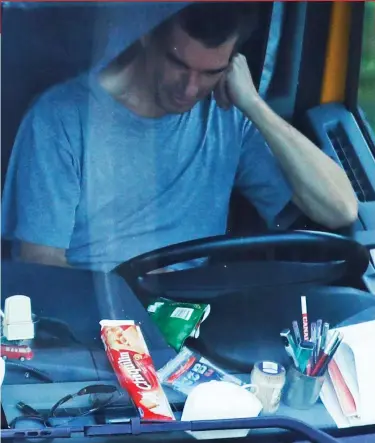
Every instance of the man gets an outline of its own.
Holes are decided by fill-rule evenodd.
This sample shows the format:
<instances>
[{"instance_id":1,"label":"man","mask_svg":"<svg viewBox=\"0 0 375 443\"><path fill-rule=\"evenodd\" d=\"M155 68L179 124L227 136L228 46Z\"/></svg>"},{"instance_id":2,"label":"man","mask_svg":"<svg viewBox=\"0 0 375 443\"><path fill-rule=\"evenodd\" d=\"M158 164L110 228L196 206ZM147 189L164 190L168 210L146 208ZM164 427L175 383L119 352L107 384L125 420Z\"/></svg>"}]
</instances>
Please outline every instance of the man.
<instances>
[{"instance_id":1,"label":"man","mask_svg":"<svg viewBox=\"0 0 375 443\"><path fill-rule=\"evenodd\" d=\"M357 201L348 179L342 169L305 137L274 113L258 95L245 59L237 50L247 33L248 19L239 4L195 4L186 8L118 56L99 73L95 71L52 88L41 97L25 117L15 143L4 192L3 235L14 242L16 254L20 259L54 265L80 267L108 271L129 258L166 245L225 233L231 191L235 186L253 203L270 228L287 226L284 209L292 202L313 220L333 229L353 223L357 216Z\"/></svg>"}]
</instances>

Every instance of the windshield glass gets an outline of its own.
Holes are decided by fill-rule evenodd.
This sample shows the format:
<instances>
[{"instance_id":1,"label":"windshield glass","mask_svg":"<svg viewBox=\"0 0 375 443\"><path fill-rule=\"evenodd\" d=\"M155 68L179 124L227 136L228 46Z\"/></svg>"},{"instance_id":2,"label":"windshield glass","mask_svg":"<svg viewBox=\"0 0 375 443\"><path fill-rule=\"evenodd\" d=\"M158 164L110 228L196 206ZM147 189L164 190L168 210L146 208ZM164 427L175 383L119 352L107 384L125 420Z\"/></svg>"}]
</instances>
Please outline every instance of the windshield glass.
<instances>
[{"instance_id":1,"label":"windshield glass","mask_svg":"<svg viewBox=\"0 0 375 443\"><path fill-rule=\"evenodd\" d=\"M2 306L1 355L6 365L1 402L8 429L67 430L67 435L89 425L113 425L135 419L155 425L162 420L165 431L172 422L218 419L198 433L182 435L201 439L246 436L253 426L244 422L217 430L219 420L263 417L290 418L325 431L375 424L372 402L375 385L357 359L364 359L367 368L375 364L374 356L367 353L375 332L375 301L360 281L369 264L366 250L338 233L358 222L358 203L348 177L335 161L294 126L293 117L299 70L289 59L302 60L301 23L305 6L297 4L288 9L282 2L158 3L74 3L3 3L3 93L9 109L2 135L3 181L2 218ZM266 431L278 441L275 423L270 430L251 430L250 437ZM176 435L160 434L161 442ZM104 431L89 431L110 435L110 426Z\"/></svg>"},{"instance_id":2,"label":"windshield glass","mask_svg":"<svg viewBox=\"0 0 375 443\"><path fill-rule=\"evenodd\" d=\"M374 103L371 99L374 90L375 76L374 53L375 53L374 36L375 31L374 27L375 7L374 3L370 2L366 4L364 20L363 41L360 75L360 80L358 94L358 100L359 104L363 109L370 124L372 129L375 129L375 112L373 107Z\"/></svg>"}]
</instances>

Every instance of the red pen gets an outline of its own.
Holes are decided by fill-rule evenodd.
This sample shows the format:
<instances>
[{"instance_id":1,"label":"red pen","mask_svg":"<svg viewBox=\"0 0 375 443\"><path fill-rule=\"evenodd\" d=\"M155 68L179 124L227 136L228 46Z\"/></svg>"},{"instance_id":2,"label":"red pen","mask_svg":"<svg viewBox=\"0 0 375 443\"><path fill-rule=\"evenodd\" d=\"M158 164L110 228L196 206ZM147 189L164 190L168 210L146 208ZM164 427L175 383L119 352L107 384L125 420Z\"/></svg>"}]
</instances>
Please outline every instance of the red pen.
<instances>
[{"instance_id":1,"label":"red pen","mask_svg":"<svg viewBox=\"0 0 375 443\"><path fill-rule=\"evenodd\" d=\"M316 364L311 372L311 376L316 376L319 374L323 367L326 367L336 351L343 338L341 334L336 330L333 334L331 339L324 350L321 353L318 359Z\"/></svg>"}]
</instances>

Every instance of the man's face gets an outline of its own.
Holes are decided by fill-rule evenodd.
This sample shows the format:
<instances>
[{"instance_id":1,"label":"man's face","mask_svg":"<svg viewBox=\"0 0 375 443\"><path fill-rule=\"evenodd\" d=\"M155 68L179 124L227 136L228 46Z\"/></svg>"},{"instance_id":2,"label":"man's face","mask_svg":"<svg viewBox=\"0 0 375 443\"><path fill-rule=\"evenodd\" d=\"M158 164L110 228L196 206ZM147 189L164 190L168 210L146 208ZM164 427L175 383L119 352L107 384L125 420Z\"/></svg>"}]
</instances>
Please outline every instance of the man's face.
<instances>
[{"instance_id":1,"label":"man's face","mask_svg":"<svg viewBox=\"0 0 375 443\"><path fill-rule=\"evenodd\" d=\"M219 47L213 48L208 48L198 41L192 38L178 25L174 24L166 37L151 43L147 51L147 71L151 76L152 86L154 90L156 104L167 113L183 113L189 111L198 102L210 94L224 75L229 65L236 41L236 36L230 39Z\"/></svg>"}]
</instances>

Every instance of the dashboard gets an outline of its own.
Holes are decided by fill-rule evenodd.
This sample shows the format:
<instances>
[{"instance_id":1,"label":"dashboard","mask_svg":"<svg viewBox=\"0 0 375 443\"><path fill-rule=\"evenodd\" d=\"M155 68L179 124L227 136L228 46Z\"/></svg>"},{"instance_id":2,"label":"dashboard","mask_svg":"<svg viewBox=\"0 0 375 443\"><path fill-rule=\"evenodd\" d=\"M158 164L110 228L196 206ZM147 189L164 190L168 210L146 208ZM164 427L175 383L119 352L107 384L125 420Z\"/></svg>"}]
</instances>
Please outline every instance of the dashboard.
<instances>
[{"instance_id":1,"label":"dashboard","mask_svg":"<svg viewBox=\"0 0 375 443\"><path fill-rule=\"evenodd\" d=\"M347 110L342 104L334 103L329 103L311 109L307 113L303 128L306 135L312 139L321 149L344 169L351 182L359 203L359 216L354 228L353 234L356 240L367 247L370 252L371 262L363 280L369 291L375 295L375 158L352 113Z\"/></svg>"}]
</instances>

